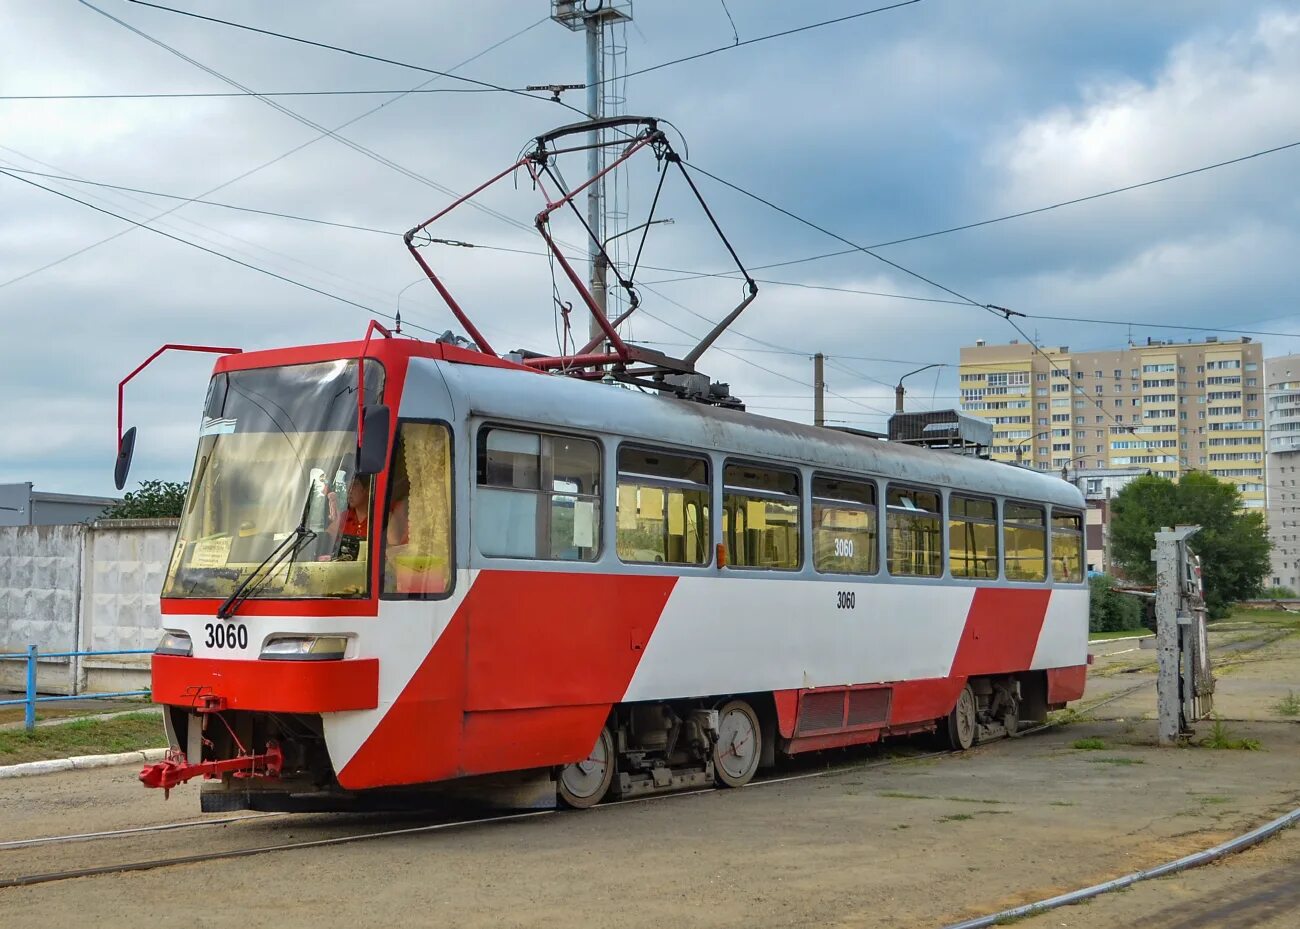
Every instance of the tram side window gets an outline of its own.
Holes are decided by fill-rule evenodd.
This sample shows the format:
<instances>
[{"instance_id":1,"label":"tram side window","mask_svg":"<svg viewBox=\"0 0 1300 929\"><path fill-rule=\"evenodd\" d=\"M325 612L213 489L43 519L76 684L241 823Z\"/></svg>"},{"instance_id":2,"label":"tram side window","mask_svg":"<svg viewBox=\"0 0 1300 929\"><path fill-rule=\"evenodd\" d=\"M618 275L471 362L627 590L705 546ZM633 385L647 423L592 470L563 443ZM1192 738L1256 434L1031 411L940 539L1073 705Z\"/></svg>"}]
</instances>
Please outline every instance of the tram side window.
<instances>
[{"instance_id":1,"label":"tram side window","mask_svg":"<svg viewBox=\"0 0 1300 929\"><path fill-rule=\"evenodd\" d=\"M1052 514L1052 577L1054 581L1076 583L1083 581L1083 525L1082 516L1079 512L1059 511L1054 508Z\"/></svg>"},{"instance_id":2,"label":"tram side window","mask_svg":"<svg viewBox=\"0 0 1300 929\"><path fill-rule=\"evenodd\" d=\"M954 494L949 497L948 535L949 539L949 570L952 577L975 578L996 578L999 574L996 509L995 500L969 497Z\"/></svg>"},{"instance_id":3,"label":"tram side window","mask_svg":"<svg viewBox=\"0 0 1300 929\"><path fill-rule=\"evenodd\" d=\"M942 575L942 553L941 500L937 492L890 485L887 495L887 554L889 571L892 575L905 576L938 577Z\"/></svg>"},{"instance_id":4,"label":"tram side window","mask_svg":"<svg viewBox=\"0 0 1300 929\"><path fill-rule=\"evenodd\" d=\"M801 565L799 478L797 474L743 464L727 464L724 470L723 533L728 566L793 570Z\"/></svg>"},{"instance_id":5,"label":"tram side window","mask_svg":"<svg viewBox=\"0 0 1300 929\"><path fill-rule=\"evenodd\" d=\"M878 569L876 487L872 484L815 474L812 484L812 512L814 568L823 573L874 574Z\"/></svg>"},{"instance_id":6,"label":"tram side window","mask_svg":"<svg viewBox=\"0 0 1300 929\"><path fill-rule=\"evenodd\" d=\"M451 588L451 468L450 433L445 425L404 421L399 426L390 475L390 491L384 545L384 593L415 596L441 595Z\"/></svg>"},{"instance_id":7,"label":"tram side window","mask_svg":"<svg viewBox=\"0 0 1300 929\"><path fill-rule=\"evenodd\" d=\"M1004 505L1004 521L1003 532L1006 579L1016 581L1042 581L1046 579L1046 558L1047 536L1044 507L1009 502Z\"/></svg>"},{"instance_id":8,"label":"tram side window","mask_svg":"<svg viewBox=\"0 0 1300 929\"><path fill-rule=\"evenodd\" d=\"M707 563L710 557L709 472L707 460L665 452L625 446L619 449L616 515L618 557L624 562L698 565Z\"/></svg>"},{"instance_id":9,"label":"tram side window","mask_svg":"<svg viewBox=\"0 0 1300 929\"><path fill-rule=\"evenodd\" d=\"M483 428L478 438L476 507L474 515L475 535L479 551L490 557L592 561L598 557L600 530L600 458L598 444L592 440L498 428Z\"/></svg>"}]
</instances>

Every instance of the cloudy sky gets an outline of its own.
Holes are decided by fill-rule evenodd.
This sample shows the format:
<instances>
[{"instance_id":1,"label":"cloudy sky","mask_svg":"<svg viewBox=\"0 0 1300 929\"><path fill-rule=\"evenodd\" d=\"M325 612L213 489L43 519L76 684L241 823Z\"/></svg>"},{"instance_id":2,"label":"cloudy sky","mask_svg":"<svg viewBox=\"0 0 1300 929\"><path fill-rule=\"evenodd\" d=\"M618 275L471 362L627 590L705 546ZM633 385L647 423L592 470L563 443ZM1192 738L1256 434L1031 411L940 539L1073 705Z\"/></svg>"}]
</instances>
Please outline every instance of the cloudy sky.
<instances>
[{"instance_id":1,"label":"cloudy sky","mask_svg":"<svg viewBox=\"0 0 1300 929\"><path fill-rule=\"evenodd\" d=\"M0 101L0 169L362 306L358 307L282 282L6 176L0 176L0 372L4 385L0 481L31 481L49 491L110 493L116 382L163 342L226 344L248 349L357 338L371 308L421 326L438 333L455 323L421 275L398 238L43 177L36 172L390 231L405 230L513 159L530 136L578 117L557 105L505 93L399 93L470 85L114 0L0 0L0 95L229 93L220 75L256 92L382 90L393 94L274 97L281 110L254 96ZM1195 0L923 0L904 7L658 69L626 81L627 112L665 117L682 133L692 163L863 246L886 242L1070 200L1300 141L1300 7L1293 3ZM1300 352L1300 147L1158 185L1036 215L879 249L880 254L961 294L1030 314L1020 324L1043 344L1095 350L1153 337L1187 338L1234 326L1265 332L1266 355ZM811 420L811 352L828 353L829 418L864 428L881 428L898 375L928 362L955 364L961 344L1016 338L1009 324L902 273L860 252L760 271L761 297L701 365L764 414ZM583 38L548 20L546 0L344 2L266 4L246 0L174 0L186 9L446 71L509 87L583 80ZM735 280L684 276L728 270L726 257L682 192L669 190L644 261L644 307L629 335L672 350L708 329L740 296ZM497 348L555 349L550 270L540 257L446 247L429 255ZM186 479L211 359L179 355L160 360L128 389L128 420L141 426L133 479ZM734 42L722 2L640 2L625 37L629 72ZM704 177L700 185L746 264L765 265L843 250L845 245ZM869 3L727 1L741 41L869 8ZM536 251L536 237L483 211L452 215L436 234L480 244ZM952 366L910 378L909 403L953 405L958 382ZM497 212L527 223L540 205L532 190L505 185L485 202ZM630 173L622 199L635 224L643 218L655 176L649 163Z\"/></svg>"}]
</instances>

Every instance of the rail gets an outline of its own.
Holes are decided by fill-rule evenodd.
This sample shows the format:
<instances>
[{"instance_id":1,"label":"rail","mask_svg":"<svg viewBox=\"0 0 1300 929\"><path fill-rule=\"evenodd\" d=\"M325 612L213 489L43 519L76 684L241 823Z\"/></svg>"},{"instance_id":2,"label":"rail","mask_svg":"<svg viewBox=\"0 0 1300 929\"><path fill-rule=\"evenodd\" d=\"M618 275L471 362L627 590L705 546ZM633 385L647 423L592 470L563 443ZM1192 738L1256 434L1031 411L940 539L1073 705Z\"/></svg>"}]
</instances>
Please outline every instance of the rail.
<instances>
[{"instance_id":1,"label":"rail","mask_svg":"<svg viewBox=\"0 0 1300 929\"><path fill-rule=\"evenodd\" d=\"M153 650L119 650L40 652L37 646L31 644L24 653L0 653L0 661L26 661L25 692L24 698L0 700L0 707L24 705L24 728L31 731L36 726L36 703L149 696L150 690L84 694L38 696L36 687L38 659L43 658L62 658L66 659L128 655L151 655Z\"/></svg>"}]
</instances>

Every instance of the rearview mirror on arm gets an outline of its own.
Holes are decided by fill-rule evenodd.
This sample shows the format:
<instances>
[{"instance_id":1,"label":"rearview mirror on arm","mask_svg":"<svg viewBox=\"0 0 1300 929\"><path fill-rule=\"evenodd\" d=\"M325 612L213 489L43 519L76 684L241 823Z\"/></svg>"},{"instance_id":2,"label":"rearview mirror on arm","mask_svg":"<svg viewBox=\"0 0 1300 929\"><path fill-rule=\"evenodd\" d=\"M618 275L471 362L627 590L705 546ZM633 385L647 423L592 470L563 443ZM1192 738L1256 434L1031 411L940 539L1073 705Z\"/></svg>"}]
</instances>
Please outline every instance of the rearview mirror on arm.
<instances>
[{"instance_id":1,"label":"rearview mirror on arm","mask_svg":"<svg viewBox=\"0 0 1300 929\"><path fill-rule=\"evenodd\" d=\"M137 427L132 426L123 433L119 444L114 473L116 489L122 490L125 486L132 460Z\"/></svg>"},{"instance_id":2,"label":"rearview mirror on arm","mask_svg":"<svg viewBox=\"0 0 1300 929\"><path fill-rule=\"evenodd\" d=\"M391 417L389 406L382 404L365 405L362 421L362 428L357 459L357 473L361 475L373 475L382 471L386 463L390 435Z\"/></svg>"}]
</instances>

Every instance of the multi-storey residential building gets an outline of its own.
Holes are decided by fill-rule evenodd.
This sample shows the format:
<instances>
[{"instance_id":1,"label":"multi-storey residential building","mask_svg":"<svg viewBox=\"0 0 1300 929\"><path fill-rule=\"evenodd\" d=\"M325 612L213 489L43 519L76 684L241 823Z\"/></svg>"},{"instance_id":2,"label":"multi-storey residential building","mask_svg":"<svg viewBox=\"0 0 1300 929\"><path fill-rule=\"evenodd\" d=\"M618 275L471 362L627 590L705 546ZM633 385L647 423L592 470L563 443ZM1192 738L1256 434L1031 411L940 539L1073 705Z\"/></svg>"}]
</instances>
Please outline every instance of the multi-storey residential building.
<instances>
[{"instance_id":1,"label":"multi-storey residential building","mask_svg":"<svg viewBox=\"0 0 1300 929\"><path fill-rule=\"evenodd\" d=\"M992 346L981 341L960 350L960 382L963 412L991 420L994 428L993 458L1048 470L1140 468L1173 479L1190 470L1202 470L1237 486L1247 507L1265 507L1264 440L1264 377L1261 345L1248 338L1187 343L1156 341L1112 351L1070 352L1067 347L1043 348L1017 342Z\"/></svg>"},{"instance_id":2,"label":"multi-storey residential building","mask_svg":"<svg viewBox=\"0 0 1300 929\"><path fill-rule=\"evenodd\" d=\"M1300 589L1300 354L1266 359L1266 413L1267 445L1266 466L1268 497L1267 516L1272 553L1271 584Z\"/></svg>"}]
</instances>

